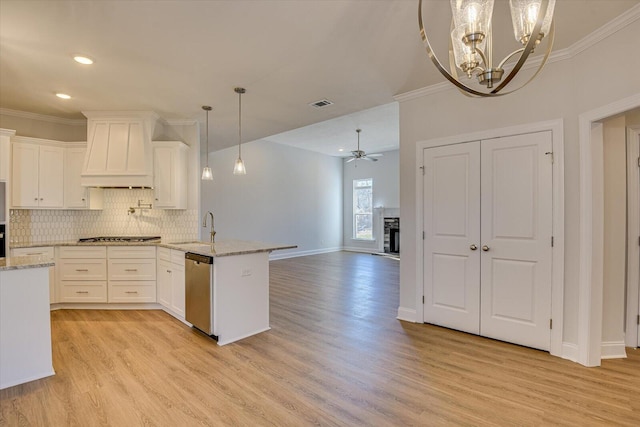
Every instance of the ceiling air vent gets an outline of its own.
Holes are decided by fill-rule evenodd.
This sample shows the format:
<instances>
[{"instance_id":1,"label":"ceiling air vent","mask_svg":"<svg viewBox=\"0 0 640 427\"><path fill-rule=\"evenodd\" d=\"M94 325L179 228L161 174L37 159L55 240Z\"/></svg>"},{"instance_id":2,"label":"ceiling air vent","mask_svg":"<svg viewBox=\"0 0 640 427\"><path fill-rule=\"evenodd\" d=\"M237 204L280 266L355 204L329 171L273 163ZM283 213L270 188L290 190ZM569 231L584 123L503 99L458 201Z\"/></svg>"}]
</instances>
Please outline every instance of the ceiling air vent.
<instances>
[{"instance_id":1,"label":"ceiling air vent","mask_svg":"<svg viewBox=\"0 0 640 427\"><path fill-rule=\"evenodd\" d=\"M315 108L322 108L333 104L334 103L326 99L323 99L309 104L307 104Z\"/></svg>"}]
</instances>

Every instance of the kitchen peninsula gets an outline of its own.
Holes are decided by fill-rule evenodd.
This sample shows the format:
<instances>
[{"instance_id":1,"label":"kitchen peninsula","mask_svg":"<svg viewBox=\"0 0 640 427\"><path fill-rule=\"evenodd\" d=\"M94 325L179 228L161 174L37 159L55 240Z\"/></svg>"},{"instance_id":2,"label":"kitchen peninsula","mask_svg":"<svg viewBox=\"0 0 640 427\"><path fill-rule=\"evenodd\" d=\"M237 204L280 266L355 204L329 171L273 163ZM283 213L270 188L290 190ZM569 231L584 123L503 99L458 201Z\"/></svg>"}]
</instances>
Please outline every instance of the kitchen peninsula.
<instances>
[{"instance_id":1,"label":"kitchen peninsula","mask_svg":"<svg viewBox=\"0 0 640 427\"><path fill-rule=\"evenodd\" d=\"M189 252L212 258L211 268L208 280L211 286L211 317L213 326L208 334L217 337L219 345L224 345L269 329L269 253L275 250L291 249L297 246L237 240L222 240L216 243L202 242L169 243L158 241L141 241L139 236L135 241L127 242L119 238L92 238L84 242L70 241L12 245L12 252L49 248L55 252L56 267L51 309L161 309L185 323L191 326L186 314L186 301L185 254Z\"/></svg>"},{"instance_id":2,"label":"kitchen peninsula","mask_svg":"<svg viewBox=\"0 0 640 427\"><path fill-rule=\"evenodd\" d=\"M55 263L41 257L12 257L8 258L0 258L0 390L9 387L53 375L50 319L49 304L49 268Z\"/></svg>"}]
</instances>

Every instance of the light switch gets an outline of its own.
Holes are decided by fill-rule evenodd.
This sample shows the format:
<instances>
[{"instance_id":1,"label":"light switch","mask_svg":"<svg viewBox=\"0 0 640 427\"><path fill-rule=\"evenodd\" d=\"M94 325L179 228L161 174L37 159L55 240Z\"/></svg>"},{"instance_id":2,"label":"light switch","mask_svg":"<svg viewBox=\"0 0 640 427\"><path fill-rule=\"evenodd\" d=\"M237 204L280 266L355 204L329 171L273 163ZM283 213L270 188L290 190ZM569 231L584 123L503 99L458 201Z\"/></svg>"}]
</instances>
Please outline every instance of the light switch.
<instances>
[{"instance_id":1,"label":"light switch","mask_svg":"<svg viewBox=\"0 0 640 427\"><path fill-rule=\"evenodd\" d=\"M250 269L242 269L241 273L241 277L251 276L252 274L252 270Z\"/></svg>"}]
</instances>

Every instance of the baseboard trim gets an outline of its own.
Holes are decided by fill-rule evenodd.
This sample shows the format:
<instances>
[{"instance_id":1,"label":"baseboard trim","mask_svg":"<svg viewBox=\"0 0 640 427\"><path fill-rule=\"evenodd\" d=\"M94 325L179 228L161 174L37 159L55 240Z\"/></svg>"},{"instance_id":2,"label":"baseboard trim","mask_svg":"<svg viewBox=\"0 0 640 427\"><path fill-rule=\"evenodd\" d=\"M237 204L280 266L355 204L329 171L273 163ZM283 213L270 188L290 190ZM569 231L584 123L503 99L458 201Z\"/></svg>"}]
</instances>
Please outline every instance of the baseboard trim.
<instances>
[{"instance_id":1,"label":"baseboard trim","mask_svg":"<svg viewBox=\"0 0 640 427\"><path fill-rule=\"evenodd\" d=\"M277 251L269 253L269 261L299 257L306 256L321 254L325 253L338 252L343 249L340 247L334 247L332 248L326 248L311 250L304 251L288 252Z\"/></svg>"},{"instance_id":2,"label":"baseboard trim","mask_svg":"<svg viewBox=\"0 0 640 427\"><path fill-rule=\"evenodd\" d=\"M343 249L342 250L350 252L369 253L380 253L379 249L362 248L356 247L343 247Z\"/></svg>"},{"instance_id":3,"label":"baseboard trim","mask_svg":"<svg viewBox=\"0 0 640 427\"><path fill-rule=\"evenodd\" d=\"M397 319L409 322L415 323L417 322L416 317L416 311L415 309L411 309L404 307L400 307L399 306L398 311Z\"/></svg>"},{"instance_id":4,"label":"baseboard trim","mask_svg":"<svg viewBox=\"0 0 640 427\"><path fill-rule=\"evenodd\" d=\"M613 341L609 342L601 342L601 359L614 359L625 358L628 356L626 355L625 342L623 341Z\"/></svg>"},{"instance_id":5,"label":"baseboard trim","mask_svg":"<svg viewBox=\"0 0 640 427\"><path fill-rule=\"evenodd\" d=\"M578 357L579 353L577 344L564 342L562 344L562 352L560 356L561 358L569 360L578 363Z\"/></svg>"},{"instance_id":6,"label":"baseboard trim","mask_svg":"<svg viewBox=\"0 0 640 427\"><path fill-rule=\"evenodd\" d=\"M50 311L53 311L63 309L88 309L111 310L159 310L163 308L161 304L157 303L54 303L50 305Z\"/></svg>"}]
</instances>

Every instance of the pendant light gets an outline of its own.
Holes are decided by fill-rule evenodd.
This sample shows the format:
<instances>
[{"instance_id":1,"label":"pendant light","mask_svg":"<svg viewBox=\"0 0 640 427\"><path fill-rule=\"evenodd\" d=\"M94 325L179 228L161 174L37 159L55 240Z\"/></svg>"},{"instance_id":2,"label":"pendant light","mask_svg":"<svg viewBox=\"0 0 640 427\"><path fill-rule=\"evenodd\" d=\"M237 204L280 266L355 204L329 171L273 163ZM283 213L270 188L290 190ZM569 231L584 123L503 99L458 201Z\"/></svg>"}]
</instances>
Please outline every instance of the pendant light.
<instances>
[{"instance_id":1,"label":"pendant light","mask_svg":"<svg viewBox=\"0 0 640 427\"><path fill-rule=\"evenodd\" d=\"M202 109L206 111L206 166L203 168L201 180L211 181L213 180L212 171L210 167L208 162L209 156L209 112L213 108L210 106L202 106Z\"/></svg>"},{"instance_id":2,"label":"pendant light","mask_svg":"<svg viewBox=\"0 0 640 427\"><path fill-rule=\"evenodd\" d=\"M239 96L239 109L238 132L238 157L235 163L233 174L236 175L246 175L246 169L243 161L241 157L241 145L242 141L241 126L241 114L242 110L241 103L241 98L242 94L246 92L245 88L237 87L233 89Z\"/></svg>"}]
</instances>

